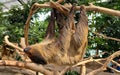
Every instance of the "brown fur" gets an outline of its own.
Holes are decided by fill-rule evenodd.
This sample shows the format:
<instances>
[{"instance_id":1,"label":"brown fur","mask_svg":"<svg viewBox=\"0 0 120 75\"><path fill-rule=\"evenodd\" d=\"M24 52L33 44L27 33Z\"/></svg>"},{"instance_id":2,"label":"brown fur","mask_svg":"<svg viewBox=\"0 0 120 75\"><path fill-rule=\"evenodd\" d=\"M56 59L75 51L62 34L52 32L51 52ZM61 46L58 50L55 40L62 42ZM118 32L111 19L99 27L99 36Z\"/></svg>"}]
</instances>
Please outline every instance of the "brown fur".
<instances>
[{"instance_id":1,"label":"brown fur","mask_svg":"<svg viewBox=\"0 0 120 75\"><path fill-rule=\"evenodd\" d=\"M80 19L78 23L75 28L74 18L73 15L74 17L74 12L75 6L73 5L69 14L67 17L67 19L64 18L64 15L61 20L59 19L60 22L57 23L61 26L59 29L60 30L59 34L60 33L58 37L57 38L51 37L53 38L43 40L41 43L36 44L29 46L30 50L29 51L28 49L29 53L27 53L30 58L33 58L31 57L36 56L42 59L44 59L42 60L46 62L44 63L53 63L61 65L66 64L74 64L81 60L82 59L85 52L85 51L87 44L88 27L87 20L87 16L86 16L84 7L81 7L80 11L81 11L80 15ZM62 22L63 19L64 21L64 23L59 23ZM64 25L60 25L61 24L66 24ZM52 33L54 33L53 31ZM34 63L34 60L33 61Z\"/></svg>"}]
</instances>

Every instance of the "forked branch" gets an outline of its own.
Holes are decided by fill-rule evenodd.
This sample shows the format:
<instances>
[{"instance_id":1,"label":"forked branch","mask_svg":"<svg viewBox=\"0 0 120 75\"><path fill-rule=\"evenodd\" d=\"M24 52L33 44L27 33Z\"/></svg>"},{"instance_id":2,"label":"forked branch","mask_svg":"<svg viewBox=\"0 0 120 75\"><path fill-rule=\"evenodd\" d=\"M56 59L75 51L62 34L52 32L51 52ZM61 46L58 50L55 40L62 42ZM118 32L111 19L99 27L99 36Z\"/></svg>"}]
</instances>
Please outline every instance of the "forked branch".
<instances>
[{"instance_id":1,"label":"forked branch","mask_svg":"<svg viewBox=\"0 0 120 75\"><path fill-rule=\"evenodd\" d=\"M106 67L110 68L115 71L116 71L116 70L112 68L107 66L113 59L114 58L120 55L120 51L118 49L118 51L109 56L106 61L101 68L94 70L87 74L88 75L95 75L97 73L102 71L106 69ZM119 72L119 71L118 70L118 72Z\"/></svg>"}]
</instances>

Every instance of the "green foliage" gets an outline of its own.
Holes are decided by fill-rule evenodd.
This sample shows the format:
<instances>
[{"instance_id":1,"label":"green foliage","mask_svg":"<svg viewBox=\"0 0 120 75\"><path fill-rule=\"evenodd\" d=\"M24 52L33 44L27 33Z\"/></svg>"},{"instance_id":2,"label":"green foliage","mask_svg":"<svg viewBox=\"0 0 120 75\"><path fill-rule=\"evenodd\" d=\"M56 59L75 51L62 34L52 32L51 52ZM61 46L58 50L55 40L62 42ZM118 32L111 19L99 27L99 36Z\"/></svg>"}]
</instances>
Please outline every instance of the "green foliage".
<instances>
[{"instance_id":1,"label":"green foliage","mask_svg":"<svg viewBox=\"0 0 120 75\"><path fill-rule=\"evenodd\" d=\"M29 41L31 44L35 44L34 43L42 41L45 36L45 33L48 23L47 21L42 21L44 22L36 20L35 21L34 23L30 25L29 34Z\"/></svg>"},{"instance_id":2,"label":"green foliage","mask_svg":"<svg viewBox=\"0 0 120 75\"><path fill-rule=\"evenodd\" d=\"M43 3L49 0L40 1L42 0L30 0L26 3L22 4L22 7L20 7L16 5L17 6L12 6L11 9L6 12L3 12L2 7L5 5L1 4L0 5L0 37L1 35L0 40L1 38L0 43L1 44L2 44L4 36L7 35L11 36L10 37L10 41L11 40L14 42L19 42L21 37L25 36L24 35L24 26L28 16L30 8L32 5L33 4L36 2L41 3ZM39 17L37 13L31 18L31 22L34 18L38 18ZM48 9L47 11L45 10L40 11L43 12L48 12ZM36 24L35 23L37 29L37 26L40 26ZM35 26L34 29L36 32ZM39 33L37 32L38 33L33 33L35 34ZM39 39L43 40L40 38L39 38ZM31 26L33 26L32 24Z\"/></svg>"},{"instance_id":3,"label":"green foliage","mask_svg":"<svg viewBox=\"0 0 120 75\"><path fill-rule=\"evenodd\" d=\"M74 71L69 71L64 74L65 75L80 75L78 72Z\"/></svg>"},{"instance_id":4,"label":"green foliage","mask_svg":"<svg viewBox=\"0 0 120 75\"><path fill-rule=\"evenodd\" d=\"M120 19L119 17L111 16L106 14L98 13L89 13L89 16L90 14L92 18L90 19L89 20L89 25L90 29L89 36L89 44L88 42L89 46L89 50L90 48L93 49L99 49L99 50L111 52L111 53L120 49L120 42L115 41L102 38L99 36L94 35L92 32L96 32L101 33L107 36L116 38L120 38L119 33L120 35ZM107 2L102 2L94 4L97 5L108 8L112 9L116 9L119 10L120 6L119 3L120 1L119 0L115 1L111 0Z\"/></svg>"},{"instance_id":5,"label":"green foliage","mask_svg":"<svg viewBox=\"0 0 120 75\"><path fill-rule=\"evenodd\" d=\"M5 32L4 33L2 32L6 30L6 28L7 27L3 26L7 24L7 21L4 17L3 8L1 7L5 6L1 3L0 4L0 37L1 41L0 39L0 44L2 44L3 36L3 35Z\"/></svg>"}]
</instances>

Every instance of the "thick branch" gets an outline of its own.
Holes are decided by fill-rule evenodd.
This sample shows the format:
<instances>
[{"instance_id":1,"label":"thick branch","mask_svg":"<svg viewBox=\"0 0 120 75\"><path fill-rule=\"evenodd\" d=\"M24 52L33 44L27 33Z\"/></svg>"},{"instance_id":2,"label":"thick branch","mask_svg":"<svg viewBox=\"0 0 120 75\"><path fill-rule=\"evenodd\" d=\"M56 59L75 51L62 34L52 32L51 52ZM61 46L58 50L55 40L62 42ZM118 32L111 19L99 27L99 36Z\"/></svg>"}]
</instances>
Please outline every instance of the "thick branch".
<instances>
[{"instance_id":1,"label":"thick branch","mask_svg":"<svg viewBox=\"0 0 120 75\"><path fill-rule=\"evenodd\" d=\"M13 44L14 43L9 42L8 37L9 39L9 36L5 36L4 39L5 41L4 42L8 45L14 48L19 50L21 53L23 50L23 49Z\"/></svg>"},{"instance_id":2,"label":"thick branch","mask_svg":"<svg viewBox=\"0 0 120 75\"><path fill-rule=\"evenodd\" d=\"M56 9L66 15L68 14L70 10L62 5L58 3L51 1L50 0L50 5L51 7Z\"/></svg>"},{"instance_id":3,"label":"thick branch","mask_svg":"<svg viewBox=\"0 0 120 75\"><path fill-rule=\"evenodd\" d=\"M38 10L38 7L42 7L40 8L45 7L49 7L49 5L47 4L40 4L37 3L33 4L31 8L27 19L25 25L24 34L26 47L27 46L29 45L28 40L28 31L30 23L31 18L34 13Z\"/></svg>"},{"instance_id":4,"label":"thick branch","mask_svg":"<svg viewBox=\"0 0 120 75\"><path fill-rule=\"evenodd\" d=\"M68 13L70 8L73 6L69 4L62 5L57 2L50 1L50 4L45 4L47 3L43 4L40 4L36 3L31 7L35 6L33 7L44 8L55 8L63 13ZM101 7L90 4L89 6L85 6L87 12L88 11L95 11L107 14L120 17L120 11L112 9ZM81 6L76 6L76 10L79 10Z\"/></svg>"},{"instance_id":5,"label":"thick branch","mask_svg":"<svg viewBox=\"0 0 120 75\"><path fill-rule=\"evenodd\" d=\"M20 44L23 49L26 47L25 42L25 38L21 38L20 42L21 40Z\"/></svg>"},{"instance_id":6,"label":"thick branch","mask_svg":"<svg viewBox=\"0 0 120 75\"><path fill-rule=\"evenodd\" d=\"M120 17L120 11L107 8L97 6L90 4L89 6L85 6L87 12L88 11L94 11L103 13L108 14L114 16L116 16ZM65 5L66 8L71 8L71 6L69 5ZM76 9L77 10L79 10L81 6L77 6Z\"/></svg>"},{"instance_id":7,"label":"thick branch","mask_svg":"<svg viewBox=\"0 0 120 75\"><path fill-rule=\"evenodd\" d=\"M107 8L97 6L93 5L88 5L90 6L85 6L87 12L88 11L93 11L100 12L106 14L113 15L111 16L116 16L120 17L120 11ZM80 6L78 6L77 5L76 10L79 10Z\"/></svg>"},{"instance_id":8,"label":"thick branch","mask_svg":"<svg viewBox=\"0 0 120 75\"><path fill-rule=\"evenodd\" d=\"M0 66L4 66L2 65L7 66L13 66L23 68L30 69L34 71L40 72L46 75L51 75L53 73L51 72L50 71L45 69L42 65L38 65L33 63L28 63L15 61L4 60L0 60Z\"/></svg>"},{"instance_id":9,"label":"thick branch","mask_svg":"<svg viewBox=\"0 0 120 75\"><path fill-rule=\"evenodd\" d=\"M113 16L117 16L120 17L120 11L107 8L96 6L92 5L90 6L86 6L86 10L89 11L94 11L103 13L108 14Z\"/></svg>"},{"instance_id":10,"label":"thick branch","mask_svg":"<svg viewBox=\"0 0 120 75\"><path fill-rule=\"evenodd\" d=\"M16 61L4 60L0 60L0 66L4 66L2 65L7 66L11 66L23 68L29 69L35 71L40 72L46 75L54 75L54 72L55 71L50 71L45 68L41 65L39 65L32 63L22 62ZM55 75L62 75L72 67L68 66L67 67L60 72L59 72L56 74ZM87 60L85 60L86 62L80 61L84 63L78 63L80 64L76 66L78 66L86 63L89 63L87 62L90 61L93 62L95 60L90 60L88 58L88 61ZM96 59L95 61L102 61L100 59ZM76 67L75 65L74 67ZM85 67L85 66L84 65L84 67ZM56 70L56 72L57 72L57 71Z\"/></svg>"}]
</instances>

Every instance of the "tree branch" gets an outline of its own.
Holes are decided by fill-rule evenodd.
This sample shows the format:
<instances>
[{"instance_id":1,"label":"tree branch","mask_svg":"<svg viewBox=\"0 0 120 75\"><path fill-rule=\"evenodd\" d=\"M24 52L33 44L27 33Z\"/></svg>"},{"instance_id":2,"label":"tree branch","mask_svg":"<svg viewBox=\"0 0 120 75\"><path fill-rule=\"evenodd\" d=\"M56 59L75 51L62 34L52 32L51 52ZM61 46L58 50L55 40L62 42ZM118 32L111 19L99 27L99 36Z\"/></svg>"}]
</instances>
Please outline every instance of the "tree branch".
<instances>
[{"instance_id":1,"label":"tree branch","mask_svg":"<svg viewBox=\"0 0 120 75\"><path fill-rule=\"evenodd\" d=\"M25 42L25 38L21 38L20 43L20 44L23 49L26 48Z\"/></svg>"},{"instance_id":2,"label":"tree branch","mask_svg":"<svg viewBox=\"0 0 120 75\"><path fill-rule=\"evenodd\" d=\"M31 18L33 14L34 14L37 9L37 7L35 7L37 3L33 4L33 5L30 10L28 17L25 24L24 34L25 40L25 45L28 46L28 31L30 23Z\"/></svg>"},{"instance_id":3,"label":"tree branch","mask_svg":"<svg viewBox=\"0 0 120 75\"><path fill-rule=\"evenodd\" d=\"M35 71L40 72L46 75L49 75L54 74L48 70L45 69L42 65L38 65L33 63L29 63L16 61L4 60L0 60L0 66L4 66L2 65L7 66L11 66L23 68L29 69Z\"/></svg>"},{"instance_id":4,"label":"tree branch","mask_svg":"<svg viewBox=\"0 0 120 75\"><path fill-rule=\"evenodd\" d=\"M118 66L120 66L120 64L113 60L111 62L117 65Z\"/></svg>"},{"instance_id":5,"label":"tree branch","mask_svg":"<svg viewBox=\"0 0 120 75\"><path fill-rule=\"evenodd\" d=\"M81 75L86 75L86 68L85 64L82 64L81 69Z\"/></svg>"},{"instance_id":6,"label":"tree branch","mask_svg":"<svg viewBox=\"0 0 120 75\"><path fill-rule=\"evenodd\" d=\"M105 35L95 32L93 33L96 34L98 36L102 36L103 38L112 40L120 42L120 39L115 38L111 37L109 37Z\"/></svg>"},{"instance_id":7,"label":"tree branch","mask_svg":"<svg viewBox=\"0 0 120 75\"><path fill-rule=\"evenodd\" d=\"M111 16L116 16L120 17L120 11L107 8L97 6L93 5L89 5L91 6L86 6L86 10L89 11L93 11L100 12L106 14L113 15Z\"/></svg>"},{"instance_id":8,"label":"tree branch","mask_svg":"<svg viewBox=\"0 0 120 75\"><path fill-rule=\"evenodd\" d=\"M116 16L120 17L120 11L107 8L96 6L91 3L90 4L89 6L85 6L87 12L88 11L93 11L100 12L106 14L113 15L111 16ZM70 9L72 7L69 5L65 5L65 7ZM81 6L76 6L76 10L79 10Z\"/></svg>"},{"instance_id":9,"label":"tree branch","mask_svg":"<svg viewBox=\"0 0 120 75\"><path fill-rule=\"evenodd\" d=\"M66 15L68 14L70 10L62 5L58 3L51 1L50 0L50 5L51 7L56 9ZM71 7L72 7L72 6L71 5Z\"/></svg>"},{"instance_id":10,"label":"tree branch","mask_svg":"<svg viewBox=\"0 0 120 75\"><path fill-rule=\"evenodd\" d=\"M55 8L59 11L65 14L66 16L68 14L69 10L72 6L73 5L68 4L62 5L58 3L60 3L64 0L59 0L56 2L50 1L50 3L46 3L42 4L35 3L31 8L26 22L25 25L24 33L26 46L28 46L28 30L30 22L32 15L36 12L38 8ZM103 13L111 15L120 17L120 11L106 8L92 5L91 3L89 6L84 6L86 9L86 11L94 11ZM76 6L76 10L79 10L81 6Z\"/></svg>"},{"instance_id":11,"label":"tree branch","mask_svg":"<svg viewBox=\"0 0 120 75\"><path fill-rule=\"evenodd\" d=\"M60 72L60 75L63 75L72 67L68 66Z\"/></svg>"},{"instance_id":12,"label":"tree branch","mask_svg":"<svg viewBox=\"0 0 120 75\"><path fill-rule=\"evenodd\" d=\"M106 62L104 63L102 67L93 71L92 71L86 75L95 75L95 74L104 70L105 70L106 66L107 67L114 70L115 71L117 71L112 68L108 66L107 66L110 62L111 61L112 61L114 57L115 59L115 57L120 55L120 51L118 49L118 51L114 53L108 57Z\"/></svg>"},{"instance_id":13,"label":"tree branch","mask_svg":"<svg viewBox=\"0 0 120 75\"><path fill-rule=\"evenodd\" d=\"M5 36L4 39L5 41L3 42L10 46L14 48L19 50L21 53L23 50L23 49L17 46L10 42L9 43L8 37L9 39L9 36Z\"/></svg>"},{"instance_id":14,"label":"tree branch","mask_svg":"<svg viewBox=\"0 0 120 75\"><path fill-rule=\"evenodd\" d=\"M58 0L57 3L61 3L65 0Z\"/></svg>"},{"instance_id":15,"label":"tree branch","mask_svg":"<svg viewBox=\"0 0 120 75\"><path fill-rule=\"evenodd\" d=\"M22 47L21 49L18 45L12 44L14 43L9 42L8 37L9 39L9 36L5 36L4 39L5 40L4 43L14 48L15 48L16 51L24 62L25 58L25 53L23 53L23 48L27 47L25 45L25 43L24 38L21 38L21 43L20 43Z\"/></svg>"}]
</instances>

